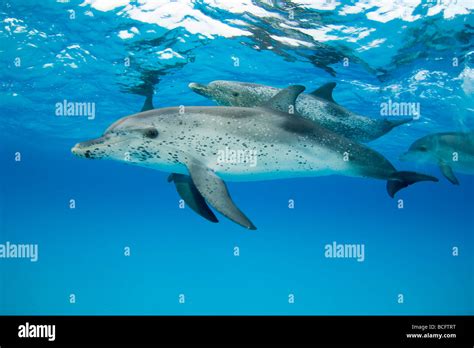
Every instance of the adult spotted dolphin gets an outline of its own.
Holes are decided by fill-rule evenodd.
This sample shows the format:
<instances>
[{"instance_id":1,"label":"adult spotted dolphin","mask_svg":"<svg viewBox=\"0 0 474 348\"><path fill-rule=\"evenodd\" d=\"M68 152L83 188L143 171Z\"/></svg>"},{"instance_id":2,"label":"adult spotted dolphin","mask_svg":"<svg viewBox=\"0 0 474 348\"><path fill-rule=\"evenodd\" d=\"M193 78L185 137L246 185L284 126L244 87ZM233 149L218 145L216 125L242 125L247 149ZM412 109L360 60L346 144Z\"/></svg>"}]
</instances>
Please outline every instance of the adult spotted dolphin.
<instances>
[{"instance_id":1,"label":"adult spotted dolphin","mask_svg":"<svg viewBox=\"0 0 474 348\"><path fill-rule=\"evenodd\" d=\"M429 163L438 165L443 175L454 185L459 185L459 182L454 173L454 170L467 174L474 174L474 132L446 132L427 135L419 139L412 144L407 152L401 156L401 160L410 160Z\"/></svg>"},{"instance_id":2,"label":"adult spotted dolphin","mask_svg":"<svg viewBox=\"0 0 474 348\"><path fill-rule=\"evenodd\" d=\"M387 133L395 127L411 121L410 119L389 120L385 118L374 119L356 114L346 109L335 102L332 96L336 83L327 83L309 94L301 94L298 98L296 104L296 108L299 114L304 117L318 123L326 128L353 140L360 142L368 142L378 138ZM230 106L251 107L262 105L276 95L281 89L263 85L257 84L233 81L213 81L207 85L203 85L198 83L190 83L189 86L194 92L214 100L220 105Z\"/></svg>"},{"instance_id":3,"label":"adult spotted dolphin","mask_svg":"<svg viewBox=\"0 0 474 348\"><path fill-rule=\"evenodd\" d=\"M71 150L75 155L87 158L106 158L173 173L170 177L184 201L202 216L211 221L217 221L208 204L233 221L249 229L255 229L254 225L232 201L224 181L248 181L338 174L347 176L366 177L387 180L387 190L391 197L399 190L418 181L438 181L433 177L412 172L399 172L380 154L365 146L334 133L298 115L284 112L295 102L298 95L305 89L301 86L292 86L280 92L264 106L256 108L234 107L172 107L147 111L123 118L112 124L100 138L76 144ZM255 166L245 155L257 153L258 161ZM234 156L223 156L224 149L234 151ZM238 157L237 153L245 154Z\"/></svg>"}]
</instances>

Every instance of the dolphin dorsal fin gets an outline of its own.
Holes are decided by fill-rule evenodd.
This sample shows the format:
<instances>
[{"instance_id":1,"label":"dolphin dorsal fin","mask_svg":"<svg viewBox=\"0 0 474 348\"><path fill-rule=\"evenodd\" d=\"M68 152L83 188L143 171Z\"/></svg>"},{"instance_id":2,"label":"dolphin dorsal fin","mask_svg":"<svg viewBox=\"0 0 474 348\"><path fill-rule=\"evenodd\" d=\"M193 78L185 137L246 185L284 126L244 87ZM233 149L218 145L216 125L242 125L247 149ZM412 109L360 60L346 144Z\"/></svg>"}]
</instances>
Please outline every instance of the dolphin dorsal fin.
<instances>
[{"instance_id":1,"label":"dolphin dorsal fin","mask_svg":"<svg viewBox=\"0 0 474 348\"><path fill-rule=\"evenodd\" d=\"M332 94L335 87L336 87L336 83L335 82L331 82L325 84L317 89L311 93L309 94L311 95L318 98L334 103L336 103L333 98Z\"/></svg>"},{"instance_id":2,"label":"dolphin dorsal fin","mask_svg":"<svg viewBox=\"0 0 474 348\"><path fill-rule=\"evenodd\" d=\"M292 105L295 114L296 112L295 103L298 96L300 94L305 90L305 87L300 85L292 85L287 88L282 90L273 97L268 101L261 106L271 109L277 110L285 113L289 113Z\"/></svg>"},{"instance_id":3,"label":"dolphin dorsal fin","mask_svg":"<svg viewBox=\"0 0 474 348\"><path fill-rule=\"evenodd\" d=\"M153 95L152 93L147 95L145 101L141 110L141 112L142 112L154 109L153 102Z\"/></svg>"}]
</instances>

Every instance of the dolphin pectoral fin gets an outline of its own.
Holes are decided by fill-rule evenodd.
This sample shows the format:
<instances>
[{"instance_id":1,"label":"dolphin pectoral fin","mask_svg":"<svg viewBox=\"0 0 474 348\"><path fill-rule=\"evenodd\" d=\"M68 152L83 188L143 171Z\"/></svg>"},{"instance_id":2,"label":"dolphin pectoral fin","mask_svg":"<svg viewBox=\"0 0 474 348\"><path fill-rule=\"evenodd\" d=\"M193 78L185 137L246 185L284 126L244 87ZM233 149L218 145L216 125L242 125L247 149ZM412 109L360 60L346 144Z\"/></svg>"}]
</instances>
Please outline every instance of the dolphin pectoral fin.
<instances>
[{"instance_id":1,"label":"dolphin pectoral fin","mask_svg":"<svg viewBox=\"0 0 474 348\"><path fill-rule=\"evenodd\" d=\"M141 112L142 112L154 109L152 97L153 97L153 93L151 93L147 95L143 106L141 110Z\"/></svg>"},{"instance_id":2,"label":"dolphin pectoral fin","mask_svg":"<svg viewBox=\"0 0 474 348\"><path fill-rule=\"evenodd\" d=\"M237 207L232 200L228 192L226 185L223 180L218 177L212 170L198 163L193 163L188 165L188 169L193 182L199 191L209 204L226 217L240 225L248 229L255 230L256 228L253 224Z\"/></svg>"},{"instance_id":3,"label":"dolphin pectoral fin","mask_svg":"<svg viewBox=\"0 0 474 348\"><path fill-rule=\"evenodd\" d=\"M439 180L432 176L427 175L414 172L404 171L400 171L394 173L387 182L387 191L389 195L393 198L396 193L400 190L413 184L422 181L429 181L438 182Z\"/></svg>"},{"instance_id":4,"label":"dolphin pectoral fin","mask_svg":"<svg viewBox=\"0 0 474 348\"><path fill-rule=\"evenodd\" d=\"M273 97L268 101L261 106L263 107L275 110L286 113L290 113L291 107L293 108L293 113L295 113L296 109L295 105L297 97L305 90L305 86L294 85L282 90Z\"/></svg>"},{"instance_id":5,"label":"dolphin pectoral fin","mask_svg":"<svg viewBox=\"0 0 474 348\"><path fill-rule=\"evenodd\" d=\"M459 185L459 182L454 173L451 167L445 163L441 163L440 161L439 166L442 173L451 183L455 185Z\"/></svg>"},{"instance_id":6,"label":"dolphin pectoral fin","mask_svg":"<svg viewBox=\"0 0 474 348\"><path fill-rule=\"evenodd\" d=\"M327 83L317 89L311 93L309 94L311 95L318 98L334 103L336 103L333 98L332 94L335 87L336 87L336 83L334 82L330 82L332 83Z\"/></svg>"},{"instance_id":7,"label":"dolphin pectoral fin","mask_svg":"<svg viewBox=\"0 0 474 348\"><path fill-rule=\"evenodd\" d=\"M212 222L218 222L218 220L207 204L190 177L187 175L172 173L168 178L168 182L173 181L179 195L190 208L198 214L208 220Z\"/></svg>"}]
</instances>

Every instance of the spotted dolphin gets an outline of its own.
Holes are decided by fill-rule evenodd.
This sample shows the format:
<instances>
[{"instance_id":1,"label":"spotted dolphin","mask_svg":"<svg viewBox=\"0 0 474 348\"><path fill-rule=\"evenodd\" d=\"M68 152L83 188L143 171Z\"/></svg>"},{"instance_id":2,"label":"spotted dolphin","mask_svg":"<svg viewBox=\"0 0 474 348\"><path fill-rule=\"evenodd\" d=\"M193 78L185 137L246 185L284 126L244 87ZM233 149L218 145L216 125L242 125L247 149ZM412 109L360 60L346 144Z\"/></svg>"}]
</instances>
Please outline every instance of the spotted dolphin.
<instances>
[{"instance_id":1,"label":"spotted dolphin","mask_svg":"<svg viewBox=\"0 0 474 348\"><path fill-rule=\"evenodd\" d=\"M392 198L397 191L419 181L438 181L433 177L412 172L397 171L385 157L366 146L348 139L298 115L284 112L294 104L298 95L305 89L301 86L292 86L280 92L264 106L255 108L211 106L205 107L171 107L146 111L120 119L111 125L99 138L76 144L71 150L76 156L94 159L102 158L116 160L171 173L169 180L175 183L183 200L202 216L213 222L217 221L208 204L231 220L249 229L255 229L255 225L234 203L228 191L225 181L250 181L338 174L347 176L364 177L387 180L387 191ZM257 154L258 162L247 161L249 154Z\"/></svg>"},{"instance_id":2,"label":"spotted dolphin","mask_svg":"<svg viewBox=\"0 0 474 348\"><path fill-rule=\"evenodd\" d=\"M455 175L453 170L467 174L474 174L474 132L445 132L427 135L417 140L409 147L408 151L401 156L401 160L424 162L438 165L443 175L454 185L459 185L459 181Z\"/></svg>"},{"instance_id":3,"label":"spotted dolphin","mask_svg":"<svg viewBox=\"0 0 474 348\"><path fill-rule=\"evenodd\" d=\"M387 133L395 127L413 120L408 118L389 120L385 118L380 118L376 119L356 114L346 109L335 102L332 96L336 83L327 83L309 94L301 94L298 98L296 104L296 109L301 116L314 121L325 127L350 139L360 142L368 142L376 139ZM252 107L261 105L276 95L281 89L276 88L264 85L233 81L222 81L218 80L205 85L197 83L190 83L189 86L194 92L216 101L219 105L230 106Z\"/></svg>"}]
</instances>

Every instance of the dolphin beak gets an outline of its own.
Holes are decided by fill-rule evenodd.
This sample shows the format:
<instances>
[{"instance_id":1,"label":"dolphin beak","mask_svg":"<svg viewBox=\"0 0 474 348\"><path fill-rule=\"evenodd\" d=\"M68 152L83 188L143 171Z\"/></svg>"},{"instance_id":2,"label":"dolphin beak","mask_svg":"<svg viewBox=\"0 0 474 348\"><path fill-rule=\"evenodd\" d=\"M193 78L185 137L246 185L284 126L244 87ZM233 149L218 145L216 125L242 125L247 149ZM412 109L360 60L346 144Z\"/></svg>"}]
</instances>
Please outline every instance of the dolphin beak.
<instances>
[{"instance_id":1,"label":"dolphin beak","mask_svg":"<svg viewBox=\"0 0 474 348\"><path fill-rule=\"evenodd\" d=\"M196 93L201 95L206 96L208 95L207 90L208 86L197 83L193 83L195 82L188 84L188 87Z\"/></svg>"},{"instance_id":2,"label":"dolphin beak","mask_svg":"<svg viewBox=\"0 0 474 348\"><path fill-rule=\"evenodd\" d=\"M95 139L83 142L77 144L71 148L71 151L75 156L89 158L98 158L96 153L98 149L102 145L103 145L106 139L104 136Z\"/></svg>"},{"instance_id":3,"label":"dolphin beak","mask_svg":"<svg viewBox=\"0 0 474 348\"><path fill-rule=\"evenodd\" d=\"M71 150L72 154L78 157L92 158L91 157L91 151L86 148L82 146L82 143L78 143L72 147Z\"/></svg>"},{"instance_id":4,"label":"dolphin beak","mask_svg":"<svg viewBox=\"0 0 474 348\"><path fill-rule=\"evenodd\" d=\"M71 148L72 155L73 154L77 156L79 153L79 144L77 144Z\"/></svg>"}]
</instances>

